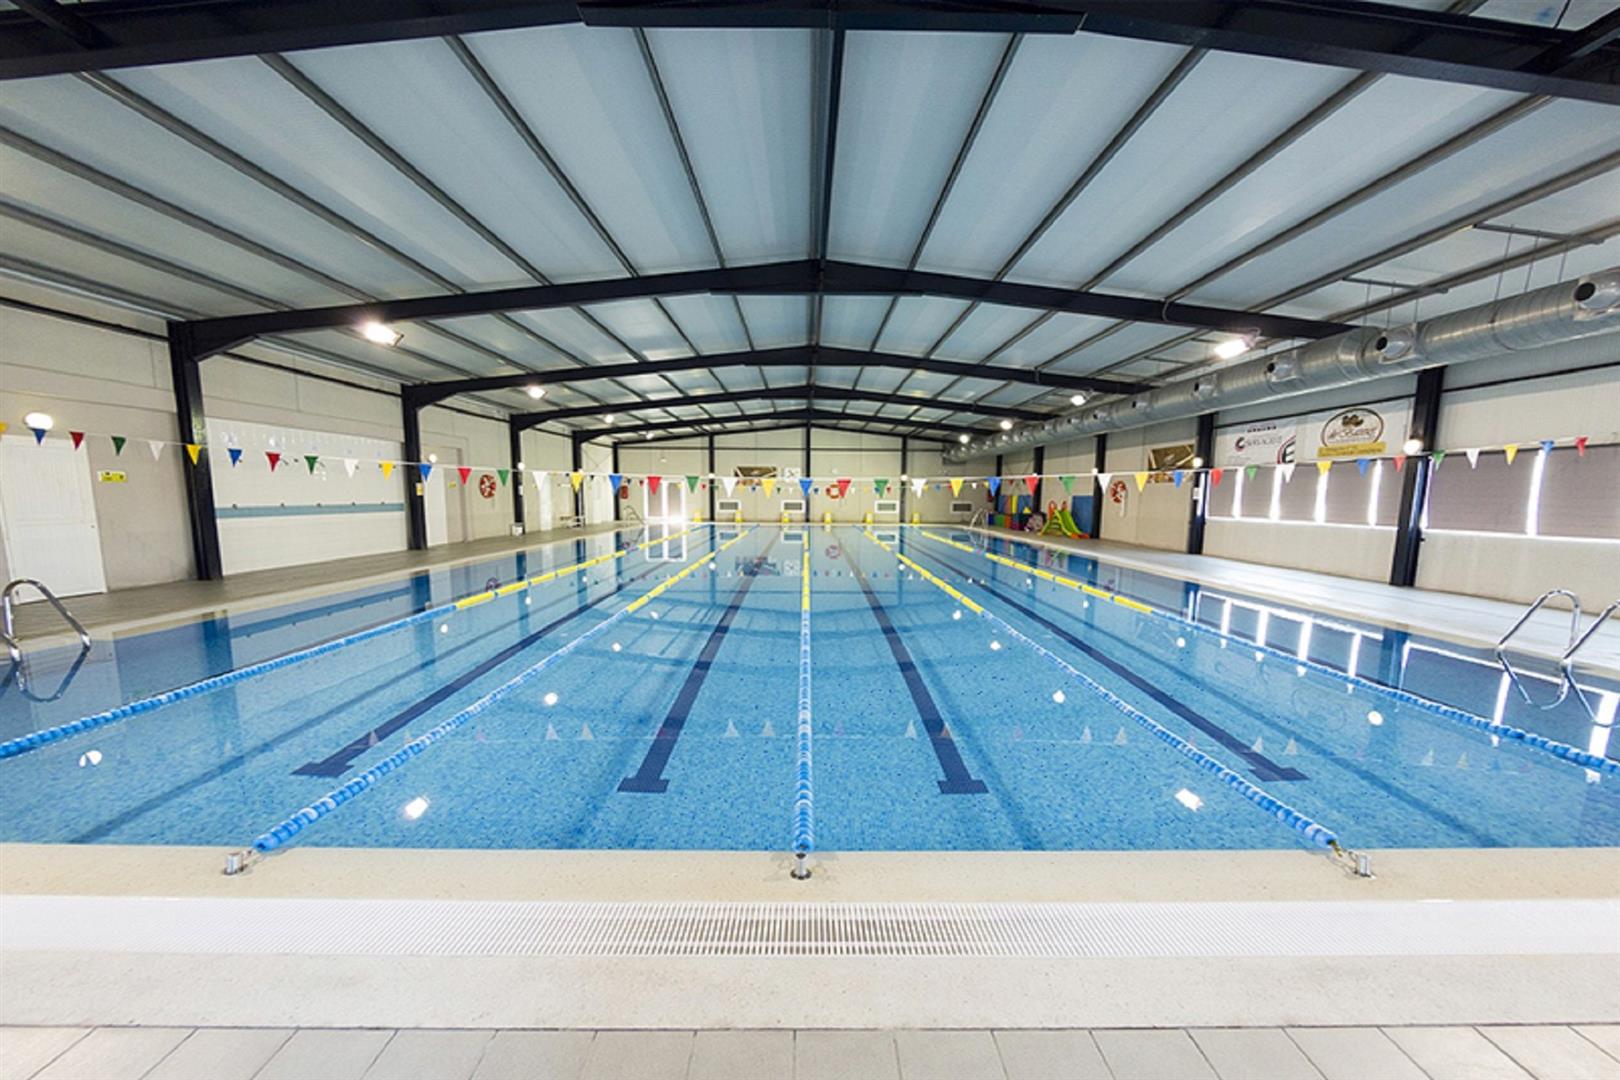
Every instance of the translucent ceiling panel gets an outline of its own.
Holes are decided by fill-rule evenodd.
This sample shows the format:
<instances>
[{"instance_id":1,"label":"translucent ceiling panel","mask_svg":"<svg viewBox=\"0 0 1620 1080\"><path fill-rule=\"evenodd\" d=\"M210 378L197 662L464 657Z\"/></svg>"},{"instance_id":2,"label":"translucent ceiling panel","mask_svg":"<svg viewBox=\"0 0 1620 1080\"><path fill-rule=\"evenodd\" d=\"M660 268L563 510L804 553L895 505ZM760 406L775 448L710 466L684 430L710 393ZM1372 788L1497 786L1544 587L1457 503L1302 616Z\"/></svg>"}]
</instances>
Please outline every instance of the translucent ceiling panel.
<instances>
[{"instance_id":1,"label":"translucent ceiling panel","mask_svg":"<svg viewBox=\"0 0 1620 1080\"><path fill-rule=\"evenodd\" d=\"M80 79L65 77L11 81L0 99L0 123L59 152L275 250L291 256L371 294L383 296L417 295L431 288L428 279L364 241L310 213L222 161L173 134ZM184 256L186 246L175 243L163 254Z\"/></svg>"},{"instance_id":2,"label":"translucent ceiling panel","mask_svg":"<svg viewBox=\"0 0 1620 1080\"><path fill-rule=\"evenodd\" d=\"M351 221L355 221L443 275L466 286L505 284L526 279L522 272L259 59L239 58L122 71L118 77L139 92ZM298 55L304 63L314 54L307 52Z\"/></svg>"},{"instance_id":3,"label":"translucent ceiling panel","mask_svg":"<svg viewBox=\"0 0 1620 1080\"><path fill-rule=\"evenodd\" d=\"M1004 35L853 32L846 37L829 249L834 258L901 266L908 262L1007 42Z\"/></svg>"},{"instance_id":4,"label":"translucent ceiling panel","mask_svg":"<svg viewBox=\"0 0 1620 1080\"><path fill-rule=\"evenodd\" d=\"M804 344L807 340L810 312L810 299L800 296L741 296L740 302L757 347L770 348Z\"/></svg>"},{"instance_id":5,"label":"translucent ceiling panel","mask_svg":"<svg viewBox=\"0 0 1620 1080\"><path fill-rule=\"evenodd\" d=\"M1152 349L1185 333L1183 329L1149 324L1129 324L1120 331L1076 353L1069 354L1051 366L1051 370L1073 374L1090 373L1146 349Z\"/></svg>"},{"instance_id":6,"label":"translucent ceiling panel","mask_svg":"<svg viewBox=\"0 0 1620 1080\"><path fill-rule=\"evenodd\" d=\"M809 369L805 367L770 367L757 369L767 385L772 387L793 386L801 386L807 383L809 375ZM817 368L817 384L826 384L822 369ZM730 376L730 371L720 371L721 376ZM726 377L727 384L733 384L733 379Z\"/></svg>"},{"instance_id":7,"label":"translucent ceiling panel","mask_svg":"<svg viewBox=\"0 0 1620 1080\"><path fill-rule=\"evenodd\" d=\"M894 312L878 343L878 351L898 353L906 355L924 355L949 326L968 306L968 302L934 297L901 297L896 304Z\"/></svg>"},{"instance_id":8,"label":"translucent ceiling panel","mask_svg":"<svg viewBox=\"0 0 1620 1080\"><path fill-rule=\"evenodd\" d=\"M747 351L748 342L738 310L731 297L702 294L665 297L663 303L701 353L708 354Z\"/></svg>"},{"instance_id":9,"label":"translucent ceiling panel","mask_svg":"<svg viewBox=\"0 0 1620 1080\"><path fill-rule=\"evenodd\" d=\"M441 349L437 341L429 349L424 342L421 348L392 349L367 342L346 331L324 330L284 336L283 340L295 347L303 346L354 359L375 372L399 378L408 382L441 380L460 377L464 374L482 374L491 367L490 362L477 354L452 346Z\"/></svg>"},{"instance_id":10,"label":"translucent ceiling panel","mask_svg":"<svg viewBox=\"0 0 1620 1080\"><path fill-rule=\"evenodd\" d=\"M722 379L727 389L737 391L760 389L767 385L766 377L761 369L755 367L724 368L714 374ZM802 377L797 383L802 384Z\"/></svg>"},{"instance_id":11,"label":"translucent ceiling panel","mask_svg":"<svg viewBox=\"0 0 1620 1080\"><path fill-rule=\"evenodd\" d=\"M1112 320L1088 316L1065 314L1056 315L997 353L993 360L996 364L1028 368L1036 367L1052 357L1112 325Z\"/></svg>"},{"instance_id":12,"label":"translucent ceiling panel","mask_svg":"<svg viewBox=\"0 0 1620 1080\"><path fill-rule=\"evenodd\" d=\"M681 331L650 299L637 299L588 306L585 310L619 337L651 360L678 358L692 355L692 350L681 335Z\"/></svg>"},{"instance_id":13,"label":"translucent ceiling panel","mask_svg":"<svg viewBox=\"0 0 1620 1080\"><path fill-rule=\"evenodd\" d=\"M651 31L648 36L727 259L740 263L808 257L811 251L812 161L813 31L710 30Z\"/></svg>"},{"instance_id":14,"label":"translucent ceiling panel","mask_svg":"<svg viewBox=\"0 0 1620 1080\"><path fill-rule=\"evenodd\" d=\"M863 369L853 367L818 365L815 370L815 385L839 388L851 388L855 386L857 377L861 375ZM875 388L868 384L867 389Z\"/></svg>"},{"instance_id":15,"label":"translucent ceiling panel","mask_svg":"<svg viewBox=\"0 0 1620 1080\"><path fill-rule=\"evenodd\" d=\"M446 320L437 320L438 325L461 336L474 340L505 355L512 363L534 370L577 367L563 352L548 346L511 323L492 315L480 315ZM409 323L398 328L410 334Z\"/></svg>"},{"instance_id":16,"label":"translucent ceiling panel","mask_svg":"<svg viewBox=\"0 0 1620 1080\"><path fill-rule=\"evenodd\" d=\"M937 394L956 381L952 375L925 371L914 371L905 378L901 387L901 392L929 395Z\"/></svg>"},{"instance_id":17,"label":"translucent ceiling panel","mask_svg":"<svg viewBox=\"0 0 1620 1080\"><path fill-rule=\"evenodd\" d=\"M0 147L0 170L5 198L57 221L182 266L221 283L233 285L269 299L296 305L322 305L348 302L350 298L309 277L247 253L243 249L118 196L9 147ZM227 314L242 311L248 300L237 298L208 309L210 314ZM152 270L154 288L162 289L173 278Z\"/></svg>"},{"instance_id":18,"label":"translucent ceiling panel","mask_svg":"<svg viewBox=\"0 0 1620 1080\"><path fill-rule=\"evenodd\" d=\"M631 361L635 359L630 353L573 309L565 308L552 308L543 310L511 313L516 320L532 327L546 338L574 355L596 363L615 363Z\"/></svg>"},{"instance_id":19,"label":"translucent ceiling panel","mask_svg":"<svg viewBox=\"0 0 1620 1080\"><path fill-rule=\"evenodd\" d=\"M615 381L623 387L646 398L671 397L675 395L669 382L656 374L624 376ZM704 392L711 387L704 387L697 392Z\"/></svg>"},{"instance_id":20,"label":"translucent ceiling panel","mask_svg":"<svg viewBox=\"0 0 1620 1080\"><path fill-rule=\"evenodd\" d=\"M925 269L984 274L997 270L1124 121L1184 54L1179 47L1081 34L1072 36L1032 35L1025 38L980 131L921 261Z\"/></svg>"},{"instance_id":21,"label":"translucent ceiling panel","mask_svg":"<svg viewBox=\"0 0 1620 1080\"><path fill-rule=\"evenodd\" d=\"M867 366L857 369L846 368L829 370L852 372L853 384L859 388L882 392L894 392L904 380L910 369L880 366ZM819 379L821 369L817 369Z\"/></svg>"},{"instance_id":22,"label":"translucent ceiling panel","mask_svg":"<svg viewBox=\"0 0 1620 1080\"><path fill-rule=\"evenodd\" d=\"M633 33L625 29L570 26L474 35L465 40L641 273L713 266L713 251Z\"/></svg>"},{"instance_id":23,"label":"translucent ceiling panel","mask_svg":"<svg viewBox=\"0 0 1620 1080\"><path fill-rule=\"evenodd\" d=\"M1016 333L1028 327L1041 313L1031 309L981 303L942 344L939 351L941 356L976 361L984 359Z\"/></svg>"},{"instance_id":24,"label":"translucent ceiling panel","mask_svg":"<svg viewBox=\"0 0 1620 1080\"><path fill-rule=\"evenodd\" d=\"M1419 155L1512 103L1515 95L1454 84L1385 76L1147 251L1115 273L1104 285L1113 289L1163 296Z\"/></svg>"},{"instance_id":25,"label":"translucent ceiling panel","mask_svg":"<svg viewBox=\"0 0 1620 1080\"><path fill-rule=\"evenodd\" d=\"M1049 390L1025 384L1007 384L984 394L976 396L974 400L980 403L1012 407L1028 407L1036 411L1055 412L1068 407L1067 397L1059 398Z\"/></svg>"},{"instance_id":26,"label":"translucent ceiling panel","mask_svg":"<svg viewBox=\"0 0 1620 1080\"><path fill-rule=\"evenodd\" d=\"M1602 156L1620 152L1620 127L1612 107L1581 102L1554 101L1525 118L1322 224L1311 232L1231 272L1192 295L1197 302L1248 304L1279 294L1291 286L1380 251L1401 240L1500 200L1506 194L1525 190Z\"/></svg>"},{"instance_id":27,"label":"translucent ceiling panel","mask_svg":"<svg viewBox=\"0 0 1620 1080\"><path fill-rule=\"evenodd\" d=\"M1205 56L1015 267L1011 278L1055 285L1084 286L1101 269L1283 131L1305 111L1349 82L1355 74L1334 68L1213 51Z\"/></svg>"},{"instance_id":28,"label":"translucent ceiling panel","mask_svg":"<svg viewBox=\"0 0 1620 1080\"><path fill-rule=\"evenodd\" d=\"M716 382L726 374L724 370L713 372L701 369L669 372L665 376L669 382L663 384L663 391L667 392L671 383L683 393L696 394L716 392L723 387Z\"/></svg>"},{"instance_id":29,"label":"translucent ceiling panel","mask_svg":"<svg viewBox=\"0 0 1620 1080\"><path fill-rule=\"evenodd\" d=\"M827 345L866 351L871 349L883 316L889 305L889 298L873 296L828 296L824 303L821 339Z\"/></svg>"}]
</instances>

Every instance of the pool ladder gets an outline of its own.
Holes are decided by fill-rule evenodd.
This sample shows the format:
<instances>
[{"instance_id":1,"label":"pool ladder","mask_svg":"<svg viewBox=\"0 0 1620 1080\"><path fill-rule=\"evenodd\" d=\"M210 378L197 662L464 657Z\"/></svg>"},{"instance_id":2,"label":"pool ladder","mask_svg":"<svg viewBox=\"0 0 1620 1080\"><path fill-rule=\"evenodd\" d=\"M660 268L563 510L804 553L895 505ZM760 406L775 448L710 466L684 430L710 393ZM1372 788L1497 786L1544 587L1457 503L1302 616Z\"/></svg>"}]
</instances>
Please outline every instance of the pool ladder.
<instances>
[{"instance_id":1,"label":"pool ladder","mask_svg":"<svg viewBox=\"0 0 1620 1080\"><path fill-rule=\"evenodd\" d=\"M1578 700L1589 716L1596 716L1583 690L1575 679L1573 671L1576 656L1620 608L1620 600L1613 601L1599 613L1589 627L1582 631L1582 606L1578 596L1567 589L1552 589L1544 593L1529 606L1496 644L1494 652L1497 661L1525 702L1541 710L1550 710L1562 704L1573 690ZM1560 596L1571 602L1571 621L1566 647L1558 660L1559 676L1556 697L1544 704L1536 703L1524 685L1518 672L1506 657L1506 645L1551 598Z\"/></svg>"},{"instance_id":2,"label":"pool ladder","mask_svg":"<svg viewBox=\"0 0 1620 1080\"><path fill-rule=\"evenodd\" d=\"M31 699L38 701L53 701L60 697L82 664L92 645L91 637L85 628L44 584L35 579L19 578L9 582L0 593L0 622L4 622L0 635L10 657L10 667L5 682L15 676L19 690ZM27 669L23 658L20 641L14 628L14 596L22 586L30 586L41 594L78 636L82 647L78 656L55 693L51 697L42 699L29 692L27 685Z\"/></svg>"}]
</instances>

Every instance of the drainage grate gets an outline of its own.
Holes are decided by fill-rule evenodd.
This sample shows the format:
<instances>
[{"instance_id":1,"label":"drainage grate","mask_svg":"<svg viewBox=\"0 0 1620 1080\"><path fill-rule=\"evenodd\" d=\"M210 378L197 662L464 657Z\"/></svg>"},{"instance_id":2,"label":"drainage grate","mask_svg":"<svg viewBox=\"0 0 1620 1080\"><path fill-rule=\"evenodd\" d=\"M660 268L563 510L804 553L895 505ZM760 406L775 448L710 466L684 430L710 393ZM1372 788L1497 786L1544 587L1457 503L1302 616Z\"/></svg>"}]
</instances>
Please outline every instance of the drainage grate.
<instances>
[{"instance_id":1,"label":"drainage grate","mask_svg":"<svg viewBox=\"0 0 1620 1080\"><path fill-rule=\"evenodd\" d=\"M1171 957L1401 955L1583 954L1620 951L1613 927L1620 923L1620 902L1604 900L1418 902L1004 903L610 903L399 900L199 899L10 896L0 900L6 950L337 955Z\"/></svg>"}]
</instances>

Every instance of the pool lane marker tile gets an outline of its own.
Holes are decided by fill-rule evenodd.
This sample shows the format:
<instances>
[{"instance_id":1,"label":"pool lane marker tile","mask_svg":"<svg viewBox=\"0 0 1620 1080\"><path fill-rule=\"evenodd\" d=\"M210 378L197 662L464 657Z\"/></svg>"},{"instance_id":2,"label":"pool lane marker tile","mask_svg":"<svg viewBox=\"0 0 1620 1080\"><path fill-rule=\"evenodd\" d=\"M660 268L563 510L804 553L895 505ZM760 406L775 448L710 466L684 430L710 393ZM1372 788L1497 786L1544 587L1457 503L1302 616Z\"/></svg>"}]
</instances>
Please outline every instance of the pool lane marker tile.
<instances>
[{"instance_id":1,"label":"pool lane marker tile","mask_svg":"<svg viewBox=\"0 0 1620 1080\"><path fill-rule=\"evenodd\" d=\"M945 778L937 782L942 794L984 794L988 792L987 784L971 775L950 732L907 647L863 572L853 560L848 560L849 567L860 586L900 672ZM981 613L983 609L958 593L957 598L972 610ZM888 551L888 546L867 532L868 537ZM955 592L936 578L933 582L948 591ZM842 544L838 543L839 551L844 551Z\"/></svg>"},{"instance_id":2,"label":"pool lane marker tile","mask_svg":"<svg viewBox=\"0 0 1620 1080\"><path fill-rule=\"evenodd\" d=\"M616 789L622 793L665 793L670 782L662 775L675 749L693 707L729 630L757 575L744 573L738 586L689 671L673 703L656 733L636 773L623 779ZM774 535L756 560L756 566L764 560L775 540Z\"/></svg>"}]
</instances>

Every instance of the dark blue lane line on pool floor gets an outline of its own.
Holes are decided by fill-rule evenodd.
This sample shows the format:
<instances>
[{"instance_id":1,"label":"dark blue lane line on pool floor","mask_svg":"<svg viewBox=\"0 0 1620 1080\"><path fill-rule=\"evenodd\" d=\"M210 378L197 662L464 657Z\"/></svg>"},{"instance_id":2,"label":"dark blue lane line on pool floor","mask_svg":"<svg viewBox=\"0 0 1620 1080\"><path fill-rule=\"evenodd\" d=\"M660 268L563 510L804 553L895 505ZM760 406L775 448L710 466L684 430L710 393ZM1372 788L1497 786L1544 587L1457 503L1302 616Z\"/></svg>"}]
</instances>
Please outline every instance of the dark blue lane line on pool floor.
<instances>
[{"instance_id":1,"label":"dark blue lane line on pool floor","mask_svg":"<svg viewBox=\"0 0 1620 1080\"><path fill-rule=\"evenodd\" d=\"M636 773L621 780L617 790L622 793L665 793L669 783L662 775L670 759L708 674L741 605L759 575L744 569L738 586L689 671L674 702L656 733ZM752 564L756 569L763 564L776 539L774 534Z\"/></svg>"},{"instance_id":2,"label":"dark blue lane line on pool floor","mask_svg":"<svg viewBox=\"0 0 1620 1080\"><path fill-rule=\"evenodd\" d=\"M926 553L938 563L971 580L1012 608L1043 627L1154 699L1243 760L1258 779L1269 781L1298 781L1308 779L1305 773L1291 767L1281 765L1249 747L1244 741L1105 653L1064 628L1018 602L985 580L975 578L932 550Z\"/></svg>"},{"instance_id":3,"label":"dark blue lane line on pool floor","mask_svg":"<svg viewBox=\"0 0 1620 1080\"><path fill-rule=\"evenodd\" d=\"M349 743L323 760L308 762L293 771L294 775L333 778L341 776L350 769L355 759L470 684L529 648L538 640L605 602L659 569L655 566L615 586L612 590L593 600L586 601L481 662Z\"/></svg>"},{"instance_id":4,"label":"dark blue lane line on pool floor","mask_svg":"<svg viewBox=\"0 0 1620 1080\"><path fill-rule=\"evenodd\" d=\"M881 630L908 690L945 778L937 782L942 794L986 794L988 785L970 774L935 702L907 647L860 567L850 557L839 542L838 549L862 590L869 607Z\"/></svg>"}]
</instances>

